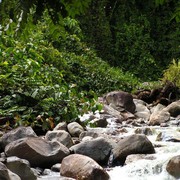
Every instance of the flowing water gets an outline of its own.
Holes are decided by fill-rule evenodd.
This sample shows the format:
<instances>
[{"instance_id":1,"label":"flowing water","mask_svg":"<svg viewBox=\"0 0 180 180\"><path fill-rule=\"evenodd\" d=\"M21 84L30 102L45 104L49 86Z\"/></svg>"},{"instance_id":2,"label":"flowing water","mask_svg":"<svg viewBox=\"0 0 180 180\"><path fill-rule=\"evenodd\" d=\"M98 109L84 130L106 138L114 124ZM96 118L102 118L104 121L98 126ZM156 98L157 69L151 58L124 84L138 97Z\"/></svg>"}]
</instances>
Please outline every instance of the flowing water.
<instances>
[{"instance_id":1,"label":"flowing water","mask_svg":"<svg viewBox=\"0 0 180 180\"><path fill-rule=\"evenodd\" d=\"M147 136L150 141L154 144L156 148L155 149L156 153L153 156L153 160L146 159L136 160L133 162L122 167L118 166L111 169L108 173L110 175L111 179L112 180L156 180L154 179L163 180L175 180L174 176L169 175L167 171L166 170L166 166L170 158L174 157L172 156L180 155L180 143L176 142L156 141L157 134L161 132L165 133L170 134L174 132L179 132L179 129L176 127L170 127L166 128L160 127L149 127L152 129L153 135L149 136ZM135 128L134 129L130 129L127 134L131 134L134 132Z\"/></svg>"}]
</instances>

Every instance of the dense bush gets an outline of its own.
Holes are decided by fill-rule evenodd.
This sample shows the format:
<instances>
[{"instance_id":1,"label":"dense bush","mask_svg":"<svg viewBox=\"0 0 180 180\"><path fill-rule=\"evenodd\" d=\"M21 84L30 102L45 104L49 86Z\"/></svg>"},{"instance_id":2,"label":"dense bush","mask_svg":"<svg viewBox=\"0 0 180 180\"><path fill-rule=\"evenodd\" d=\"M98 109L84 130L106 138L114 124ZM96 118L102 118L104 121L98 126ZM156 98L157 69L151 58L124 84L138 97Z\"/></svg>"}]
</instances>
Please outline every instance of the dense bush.
<instances>
[{"instance_id":1,"label":"dense bush","mask_svg":"<svg viewBox=\"0 0 180 180\"><path fill-rule=\"evenodd\" d=\"M180 38L180 27L178 22L179 12L179 2L175 0L166 0L142 1L133 0L129 1L104 0L100 1L92 0L89 8L84 17L84 15L79 18L81 23L83 32L85 35L86 40L93 48L94 46L98 56L104 59L110 64L114 66L119 67L124 71L128 71L132 73L143 81L152 81L157 80L162 76L162 72L166 69L173 58L176 59L180 56L179 46Z\"/></svg>"},{"instance_id":2,"label":"dense bush","mask_svg":"<svg viewBox=\"0 0 180 180\"><path fill-rule=\"evenodd\" d=\"M73 121L78 119L78 115L82 114L90 110L100 109L101 107L97 102L97 96L110 90L119 89L131 91L136 85L137 79L129 74L125 74L119 69L112 68L106 63L96 56L96 54L83 43L81 39L81 31L76 20L68 18L64 19L64 26L54 24L45 11L44 18L35 25L33 25L31 15L29 15L29 22L21 32L18 27L17 23L11 22L5 27L2 27L0 39L0 101L0 116L6 123L14 126L23 125L30 125L34 127L39 126L44 129L53 128L59 121Z\"/></svg>"},{"instance_id":3,"label":"dense bush","mask_svg":"<svg viewBox=\"0 0 180 180\"><path fill-rule=\"evenodd\" d=\"M171 64L169 66L164 72L163 79L163 81L171 81L171 82L175 83L176 86L180 88L180 62L178 59L177 61L173 60Z\"/></svg>"}]
</instances>

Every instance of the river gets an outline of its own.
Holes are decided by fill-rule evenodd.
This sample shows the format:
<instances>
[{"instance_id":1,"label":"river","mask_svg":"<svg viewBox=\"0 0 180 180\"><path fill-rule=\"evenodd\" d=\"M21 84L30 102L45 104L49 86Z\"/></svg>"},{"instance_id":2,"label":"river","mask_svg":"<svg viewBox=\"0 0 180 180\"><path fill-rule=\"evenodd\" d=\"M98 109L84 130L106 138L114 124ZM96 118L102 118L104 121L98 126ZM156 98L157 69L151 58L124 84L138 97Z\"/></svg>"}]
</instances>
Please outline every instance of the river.
<instances>
[{"instance_id":1,"label":"river","mask_svg":"<svg viewBox=\"0 0 180 180\"><path fill-rule=\"evenodd\" d=\"M176 142L160 141L156 141L157 135L161 132L165 134L170 134L174 132L179 132L180 128L176 127L157 127L152 126L154 127L147 127L152 130L153 134L149 136L147 136L150 141L154 144L156 153L152 155L154 159L153 160L145 159L135 160L135 162L130 163L121 167L120 166L112 168L108 173L110 175L111 179L112 180L156 180L154 179L163 180L175 180L174 176L169 175L167 171L166 170L166 166L170 158L174 157L172 156L180 155L180 143ZM134 132L135 128L131 129L129 129L127 135L131 134Z\"/></svg>"}]
</instances>

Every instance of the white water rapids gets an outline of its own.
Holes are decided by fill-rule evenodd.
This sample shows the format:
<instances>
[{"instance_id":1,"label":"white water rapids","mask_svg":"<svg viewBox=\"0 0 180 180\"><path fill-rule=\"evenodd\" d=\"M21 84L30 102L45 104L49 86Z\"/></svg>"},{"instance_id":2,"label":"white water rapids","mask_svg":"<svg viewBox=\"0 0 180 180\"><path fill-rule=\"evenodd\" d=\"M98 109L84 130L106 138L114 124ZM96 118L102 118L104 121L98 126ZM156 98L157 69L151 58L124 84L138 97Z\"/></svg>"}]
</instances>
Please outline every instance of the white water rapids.
<instances>
[{"instance_id":1,"label":"white water rapids","mask_svg":"<svg viewBox=\"0 0 180 180\"><path fill-rule=\"evenodd\" d=\"M123 166L123 167L117 166L119 167L115 167L109 171L108 172L112 180L157 180L155 179L162 180L173 180L177 179L167 173L166 168L166 166L169 160L173 157L177 155L180 155L180 143L176 142L170 142L156 141L157 134L161 132L170 133L174 131L180 131L180 129L176 127L149 127L153 130L153 135L149 136L147 136L150 141L155 145L159 145L155 149L156 153L153 155L151 155L155 158L152 160L146 159L136 160L133 162ZM129 129L127 135L132 134L136 128L132 128L134 129Z\"/></svg>"}]
</instances>

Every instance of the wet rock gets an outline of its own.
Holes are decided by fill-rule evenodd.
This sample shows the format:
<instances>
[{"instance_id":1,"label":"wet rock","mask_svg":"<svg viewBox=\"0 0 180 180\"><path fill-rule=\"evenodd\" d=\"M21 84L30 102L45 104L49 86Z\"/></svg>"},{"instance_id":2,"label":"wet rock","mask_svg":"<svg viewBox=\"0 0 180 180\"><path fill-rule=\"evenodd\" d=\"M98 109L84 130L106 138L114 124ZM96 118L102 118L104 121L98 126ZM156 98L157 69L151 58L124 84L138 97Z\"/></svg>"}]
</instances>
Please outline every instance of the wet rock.
<instances>
[{"instance_id":1,"label":"wet rock","mask_svg":"<svg viewBox=\"0 0 180 180\"><path fill-rule=\"evenodd\" d=\"M89 122L91 123L88 123L95 127L100 127L105 128L108 124L107 120L104 118L96 119L98 118L95 119Z\"/></svg>"},{"instance_id":2,"label":"wet rock","mask_svg":"<svg viewBox=\"0 0 180 180\"><path fill-rule=\"evenodd\" d=\"M9 170L8 169L4 164L0 162L0 179L3 180L21 180L21 178L20 177Z\"/></svg>"},{"instance_id":3,"label":"wet rock","mask_svg":"<svg viewBox=\"0 0 180 180\"><path fill-rule=\"evenodd\" d=\"M110 144L106 139L102 137L99 137L90 141L88 141L82 142L76 145L72 146L69 150L74 153L76 154L80 154L88 156L93 159L97 162L101 164L106 164L108 160L110 152L112 148Z\"/></svg>"},{"instance_id":4,"label":"wet rock","mask_svg":"<svg viewBox=\"0 0 180 180\"><path fill-rule=\"evenodd\" d=\"M180 155L176 156L170 159L166 167L167 172L176 178L180 178Z\"/></svg>"},{"instance_id":5,"label":"wet rock","mask_svg":"<svg viewBox=\"0 0 180 180\"><path fill-rule=\"evenodd\" d=\"M4 133L1 131L0 132L0 137L2 137Z\"/></svg>"},{"instance_id":6,"label":"wet rock","mask_svg":"<svg viewBox=\"0 0 180 180\"><path fill-rule=\"evenodd\" d=\"M112 91L114 92L110 92L104 97L104 101L109 105L111 104L116 110L120 110L120 112L123 108L124 109L132 113L136 112L135 111L135 107L136 108L134 103L133 100L133 96L130 94L126 92L120 91Z\"/></svg>"},{"instance_id":7,"label":"wet rock","mask_svg":"<svg viewBox=\"0 0 180 180\"><path fill-rule=\"evenodd\" d=\"M146 127L144 128L137 128L134 132L137 134L152 135L153 134L152 130L150 128Z\"/></svg>"},{"instance_id":8,"label":"wet rock","mask_svg":"<svg viewBox=\"0 0 180 180\"><path fill-rule=\"evenodd\" d=\"M176 142L180 142L180 132L174 131L170 131L172 132L161 132L157 135L156 140L157 141L165 141Z\"/></svg>"},{"instance_id":9,"label":"wet rock","mask_svg":"<svg viewBox=\"0 0 180 180\"><path fill-rule=\"evenodd\" d=\"M76 122L71 122L73 123L69 123L67 127L68 130L71 136L75 137L79 137L79 136L84 130L84 129L81 125Z\"/></svg>"},{"instance_id":10,"label":"wet rock","mask_svg":"<svg viewBox=\"0 0 180 180\"><path fill-rule=\"evenodd\" d=\"M33 170L31 170L29 162L27 160L21 159L17 157L8 157L6 163L5 162L6 167L14 173L18 175L21 179L25 179L36 180L37 178Z\"/></svg>"},{"instance_id":11,"label":"wet rock","mask_svg":"<svg viewBox=\"0 0 180 180\"><path fill-rule=\"evenodd\" d=\"M75 178L77 180L109 180L109 176L103 168L92 159L86 156L78 154L72 154L74 155L70 155L63 159L60 170L60 174L63 176Z\"/></svg>"},{"instance_id":12,"label":"wet rock","mask_svg":"<svg viewBox=\"0 0 180 180\"><path fill-rule=\"evenodd\" d=\"M93 140L93 137L89 136L87 136L83 138L82 141L82 142L89 141Z\"/></svg>"},{"instance_id":13,"label":"wet rock","mask_svg":"<svg viewBox=\"0 0 180 180\"><path fill-rule=\"evenodd\" d=\"M161 122L160 127L167 127L170 126L166 123L162 123Z\"/></svg>"},{"instance_id":14,"label":"wet rock","mask_svg":"<svg viewBox=\"0 0 180 180\"><path fill-rule=\"evenodd\" d=\"M76 145L74 144L79 144L80 143L80 139L77 137L72 137L73 144Z\"/></svg>"},{"instance_id":15,"label":"wet rock","mask_svg":"<svg viewBox=\"0 0 180 180\"><path fill-rule=\"evenodd\" d=\"M69 148L70 147L73 145L73 142L69 133L63 130L55 130L51 131L48 131L45 136L45 139L49 141L57 141L61 143L65 146Z\"/></svg>"},{"instance_id":16,"label":"wet rock","mask_svg":"<svg viewBox=\"0 0 180 180\"><path fill-rule=\"evenodd\" d=\"M113 117L117 118L119 122L121 122L125 119L124 118L119 111L110 106L109 106L105 104L104 103L103 109L105 113L111 115L111 117Z\"/></svg>"},{"instance_id":17,"label":"wet rock","mask_svg":"<svg viewBox=\"0 0 180 180\"><path fill-rule=\"evenodd\" d=\"M148 121L150 117L151 113L149 109L147 107L145 102L141 100L136 99L136 101L134 98L135 106L136 104L136 109L134 114L136 117L144 119L146 121Z\"/></svg>"},{"instance_id":18,"label":"wet rock","mask_svg":"<svg viewBox=\"0 0 180 180\"><path fill-rule=\"evenodd\" d=\"M161 104L157 104L157 105L152 107L150 110L152 115L151 116L154 114L156 114L161 111L165 108L165 106Z\"/></svg>"},{"instance_id":19,"label":"wet rock","mask_svg":"<svg viewBox=\"0 0 180 180\"><path fill-rule=\"evenodd\" d=\"M136 162L138 160L145 159L149 160L153 160L156 159L154 156L145 154L131 154L133 155L128 155L125 162L126 165L132 163L132 162Z\"/></svg>"},{"instance_id":20,"label":"wet rock","mask_svg":"<svg viewBox=\"0 0 180 180\"><path fill-rule=\"evenodd\" d=\"M88 136L89 138L89 136L93 138L96 138L100 135L98 133L87 131L85 131L81 133L79 137L80 141L81 140L85 137Z\"/></svg>"},{"instance_id":21,"label":"wet rock","mask_svg":"<svg viewBox=\"0 0 180 180\"><path fill-rule=\"evenodd\" d=\"M177 101L172 103L165 108L165 111L169 112L172 117L178 117L176 116L180 115L180 100Z\"/></svg>"},{"instance_id":22,"label":"wet rock","mask_svg":"<svg viewBox=\"0 0 180 180\"><path fill-rule=\"evenodd\" d=\"M58 130L62 130L67 131L67 123L65 122L60 122L60 123L56 125L56 127L52 130L56 130L54 131Z\"/></svg>"},{"instance_id":23,"label":"wet rock","mask_svg":"<svg viewBox=\"0 0 180 180\"><path fill-rule=\"evenodd\" d=\"M47 141L43 139L38 137L39 138L26 138L18 140L15 141L8 144L5 149L5 153L8 157L11 156L16 156L22 159L25 159L29 161L32 167L40 167L44 168L45 167L49 167L57 163L61 162L64 157L68 155L69 155L69 151L67 147L66 148L63 144L56 142L58 141L50 142L52 141Z\"/></svg>"},{"instance_id":24,"label":"wet rock","mask_svg":"<svg viewBox=\"0 0 180 180\"><path fill-rule=\"evenodd\" d=\"M163 105L159 104L158 104L151 115L149 121L149 125L160 125L161 123L165 123L170 120L170 113L166 110L165 109Z\"/></svg>"},{"instance_id":25,"label":"wet rock","mask_svg":"<svg viewBox=\"0 0 180 180\"><path fill-rule=\"evenodd\" d=\"M59 163L56 164L51 167L51 170L55 172L59 172L60 170L60 168L61 164Z\"/></svg>"},{"instance_id":26,"label":"wet rock","mask_svg":"<svg viewBox=\"0 0 180 180\"><path fill-rule=\"evenodd\" d=\"M125 137L118 142L116 147L112 150L113 156L113 160L112 165L123 165L125 161L127 156L131 154L150 154L155 153L155 152L154 148L152 144L145 135L140 135L134 134L136 135L132 135Z\"/></svg>"},{"instance_id":27,"label":"wet rock","mask_svg":"<svg viewBox=\"0 0 180 180\"><path fill-rule=\"evenodd\" d=\"M19 139L21 139L27 137L37 137L36 133L35 133L31 127L19 127L17 128L12 130L6 133L1 137L0 142L0 147L1 145L3 149L4 149L6 145L10 143Z\"/></svg>"}]
</instances>

